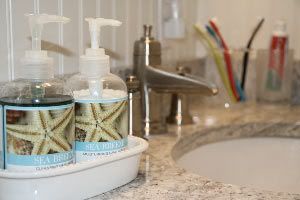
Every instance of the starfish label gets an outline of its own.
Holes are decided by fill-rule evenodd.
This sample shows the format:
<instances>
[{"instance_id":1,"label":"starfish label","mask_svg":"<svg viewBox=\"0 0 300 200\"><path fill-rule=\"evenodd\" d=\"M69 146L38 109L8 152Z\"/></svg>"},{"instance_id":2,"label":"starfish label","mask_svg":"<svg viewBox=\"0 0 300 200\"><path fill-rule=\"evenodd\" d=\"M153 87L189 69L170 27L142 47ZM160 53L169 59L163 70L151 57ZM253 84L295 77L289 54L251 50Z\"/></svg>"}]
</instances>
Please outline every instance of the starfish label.
<instances>
[{"instance_id":1,"label":"starfish label","mask_svg":"<svg viewBox=\"0 0 300 200\"><path fill-rule=\"evenodd\" d=\"M8 106L4 106L4 142L6 151L5 156L5 168L12 171L35 171L54 168L73 163L73 150L75 127L74 122L75 118L74 111L74 104L68 104L68 105L41 107L30 107Z\"/></svg>"},{"instance_id":2,"label":"starfish label","mask_svg":"<svg viewBox=\"0 0 300 200\"><path fill-rule=\"evenodd\" d=\"M3 135L2 137L3 129L3 108L1 104L0 106L0 134L1 132L0 141L0 169L3 169L4 167L4 152L3 147L4 149L3 142Z\"/></svg>"},{"instance_id":3,"label":"starfish label","mask_svg":"<svg viewBox=\"0 0 300 200\"><path fill-rule=\"evenodd\" d=\"M112 154L123 150L127 147L128 125L128 106L127 97L118 99L110 100L99 100L95 101L91 100L79 100L76 102L75 117L75 136L76 144L75 146L76 162L79 162L88 160L92 160L103 156L107 156Z\"/></svg>"}]
</instances>

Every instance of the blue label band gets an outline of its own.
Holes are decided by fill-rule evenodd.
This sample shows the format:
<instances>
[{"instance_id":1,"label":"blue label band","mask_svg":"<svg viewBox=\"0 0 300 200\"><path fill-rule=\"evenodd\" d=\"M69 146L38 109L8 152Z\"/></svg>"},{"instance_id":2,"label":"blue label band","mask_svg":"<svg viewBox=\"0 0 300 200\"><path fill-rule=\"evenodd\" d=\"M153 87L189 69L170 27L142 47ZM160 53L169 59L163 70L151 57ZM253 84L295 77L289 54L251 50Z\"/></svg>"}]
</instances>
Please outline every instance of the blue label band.
<instances>
[{"instance_id":1,"label":"blue label band","mask_svg":"<svg viewBox=\"0 0 300 200\"><path fill-rule=\"evenodd\" d=\"M73 151L68 151L70 152L59 153L43 155L18 155L10 153L7 154L7 163L13 165L32 166L43 166L47 165L60 164L66 162L72 161L73 159Z\"/></svg>"},{"instance_id":2,"label":"blue label band","mask_svg":"<svg viewBox=\"0 0 300 200\"><path fill-rule=\"evenodd\" d=\"M3 169L4 167L3 153L1 149L0 154L0 169Z\"/></svg>"},{"instance_id":3,"label":"blue label band","mask_svg":"<svg viewBox=\"0 0 300 200\"><path fill-rule=\"evenodd\" d=\"M3 108L1 104L0 107L0 135L1 133L0 138L0 169L3 169L4 167L4 141L3 122L4 124L3 117Z\"/></svg>"},{"instance_id":4,"label":"blue label band","mask_svg":"<svg viewBox=\"0 0 300 200\"><path fill-rule=\"evenodd\" d=\"M74 104L74 103L65 105L58 106L42 107L29 107L13 106L4 106L5 111L8 110L14 110L27 111L44 110L57 110L69 108L75 105Z\"/></svg>"},{"instance_id":5,"label":"blue label band","mask_svg":"<svg viewBox=\"0 0 300 200\"><path fill-rule=\"evenodd\" d=\"M78 99L74 101L77 103L115 103L121 101L128 100L128 96L126 96L122 98L103 99Z\"/></svg>"},{"instance_id":6,"label":"blue label band","mask_svg":"<svg viewBox=\"0 0 300 200\"><path fill-rule=\"evenodd\" d=\"M125 139L113 141L107 142L80 142L76 141L75 146L76 151L95 152L103 152L114 151L119 150L127 146L128 142L128 140L126 137Z\"/></svg>"}]
</instances>

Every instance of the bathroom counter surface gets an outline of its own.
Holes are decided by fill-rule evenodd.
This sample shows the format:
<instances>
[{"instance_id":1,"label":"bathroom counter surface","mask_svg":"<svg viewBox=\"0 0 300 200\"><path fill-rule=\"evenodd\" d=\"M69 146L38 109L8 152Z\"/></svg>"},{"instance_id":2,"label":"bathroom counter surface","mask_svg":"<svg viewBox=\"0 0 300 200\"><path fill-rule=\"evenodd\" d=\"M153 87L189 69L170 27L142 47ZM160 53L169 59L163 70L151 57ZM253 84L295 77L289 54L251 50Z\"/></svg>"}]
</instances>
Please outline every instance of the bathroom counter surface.
<instances>
[{"instance_id":1,"label":"bathroom counter surface","mask_svg":"<svg viewBox=\"0 0 300 200\"><path fill-rule=\"evenodd\" d=\"M180 128L170 125L168 134L152 136L149 140L149 149L142 156L138 177L130 183L121 187L93 198L91 200L110 199L215 199L300 199L300 194L291 194L278 192L266 191L217 182L193 173L187 172L176 165L175 160L187 152L204 144L222 140L244 137L263 136L277 136L300 137L300 107L277 106L246 104L239 104L229 108L224 108L220 106L207 106L202 108L196 107L191 109L196 123L195 125L187 125Z\"/></svg>"}]
</instances>

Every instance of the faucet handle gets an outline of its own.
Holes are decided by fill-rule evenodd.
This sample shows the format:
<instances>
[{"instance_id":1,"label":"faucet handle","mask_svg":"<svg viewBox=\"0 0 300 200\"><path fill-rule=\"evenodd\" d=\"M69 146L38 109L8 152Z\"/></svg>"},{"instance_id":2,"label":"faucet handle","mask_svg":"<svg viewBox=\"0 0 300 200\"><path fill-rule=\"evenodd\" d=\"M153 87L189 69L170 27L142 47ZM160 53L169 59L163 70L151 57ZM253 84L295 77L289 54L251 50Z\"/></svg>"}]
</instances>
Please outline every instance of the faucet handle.
<instances>
[{"instance_id":1,"label":"faucet handle","mask_svg":"<svg viewBox=\"0 0 300 200\"><path fill-rule=\"evenodd\" d=\"M176 70L179 75L185 76L187 74L191 74L191 68L190 67L182 66L178 66L177 65Z\"/></svg>"},{"instance_id":2,"label":"faucet handle","mask_svg":"<svg viewBox=\"0 0 300 200\"><path fill-rule=\"evenodd\" d=\"M151 37L152 27L152 25L146 24L142 27L144 27L144 37Z\"/></svg>"},{"instance_id":3,"label":"faucet handle","mask_svg":"<svg viewBox=\"0 0 300 200\"><path fill-rule=\"evenodd\" d=\"M136 76L131 75L127 77L126 80L126 84L127 86L129 91L134 92L138 91L140 88L140 83Z\"/></svg>"}]
</instances>

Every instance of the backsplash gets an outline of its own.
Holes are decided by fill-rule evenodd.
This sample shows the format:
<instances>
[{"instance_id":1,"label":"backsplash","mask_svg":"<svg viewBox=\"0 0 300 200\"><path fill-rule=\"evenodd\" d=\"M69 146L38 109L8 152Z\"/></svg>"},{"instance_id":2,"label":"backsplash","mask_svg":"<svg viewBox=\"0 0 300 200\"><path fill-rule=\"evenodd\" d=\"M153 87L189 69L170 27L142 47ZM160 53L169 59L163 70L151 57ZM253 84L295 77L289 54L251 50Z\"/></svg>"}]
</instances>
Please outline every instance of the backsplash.
<instances>
[{"instance_id":1,"label":"backsplash","mask_svg":"<svg viewBox=\"0 0 300 200\"><path fill-rule=\"evenodd\" d=\"M267 48L274 21L280 18L287 20L291 47L296 49L296 58L300 58L300 40L298 36L300 32L300 22L297 18L297 14L300 8L300 0L266 0L262 1L256 0L249 1L231 0L226 1L216 0L181 0L183 5L182 12L186 27L186 38L178 40L168 40L164 38L163 33L164 8L163 3L169 0L24 0L20 1L14 0L2 0L0 4L0 24L1 28L0 41L0 81L6 81L19 77L20 59L24 54L25 50L30 48L30 37L28 25L24 14L35 12L63 15L72 19L70 23L63 26L55 24L48 24L43 33L43 46L55 60L55 73L59 75L74 73L78 71L78 58L89 44L89 33L84 18L93 16L118 19L123 22L122 26L116 29L108 28L103 29L101 44L112 57L112 71L118 71L126 67L131 68L132 60L133 43L143 35L142 24L152 24L154 28L154 35L162 42L163 52L163 64L176 65L177 61L190 60L203 57L206 53L193 29L192 25L197 22L206 23L210 17L217 16L223 33L229 44L234 47L244 46L259 16L265 16L266 22L255 41L254 48Z\"/></svg>"},{"instance_id":2,"label":"backsplash","mask_svg":"<svg viewBox=\"0 0 300 200\"><path fill-rule=\"evenodd\" d=\"M49 50L49 55L55 58L56 74L67 74L76 72L78 68L78 56L82 54L84 50L89 44L89 34L87 24L84 20L85 17L95 17L114 18L123 21L124 25L117 30L108 28L102 31L102 39L101 44L112 56L112 66L125 65L130 65L131 63L133 41L142 35L142 24L147 23L154 23L152 9L144 9L146 12L137 12L143 8L148 8L152 6L153 0L146 1L134 0L127 1L105 0L43 0L24 0L20 1L12 0L0 1L1 7L1 27L4 27L0 40L1 58L1 70L0 81L10 80L15 78L14 73L18 77L19 61L26 49L30 48L30 35L27 20L24 16L24 13L30 13L34 12L63 15L72 19L71 22L63 26L53 24L49 24L45 29L42 36L43 41L42 45L44 49ZM149 16L143 19L142 15Z\"/></svg>"},{"instance_id":3,"label":"backsplash","mask_svg":"<svg viewBox=\"0 0 300 200\"><path fill-rule=\"evenodd\" d=\"M101 46L105 48L112 59L112 69L116 71L118 67L130 67L132 64L133 43L143 35L142 24L152 24L154 27L154 35L161 39L161 32L157 25L162 19L161 14L157 13L161 8L162 0L63 0L24 0L20 1L14 0L4 0L0 2L0 24L1 28L0 41L0 54L1 58L0 63L1 69L0 78L0 82L14 79L19 77L20 59L24 54L25 50L31 48L30 35L27 20L24 14L33 12L63 15L72 19L72 21L64 26L55 24L50 24L46 26L42 36L43 41L42 44L43 49L48 50L50 56L54 57L55 69L55 74L68 74L77 72L78 66L78 58L89 44L89 34L87 24L84 20L85 17L94 17L113 18L122 21L123 25L117 29L107 28L103 29L102 34ZM179 49L171 50L167 44L165 52L166 58L176 57L176 55L181 55ZM188 57L195 54L195 46L188 51L184 50L192 43L181 42L180 46ZM194 0L190 0L187 6L193 7ZM193 22L189 22L189 25Z\"/></svg>"}]
</instances>

